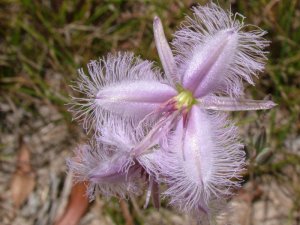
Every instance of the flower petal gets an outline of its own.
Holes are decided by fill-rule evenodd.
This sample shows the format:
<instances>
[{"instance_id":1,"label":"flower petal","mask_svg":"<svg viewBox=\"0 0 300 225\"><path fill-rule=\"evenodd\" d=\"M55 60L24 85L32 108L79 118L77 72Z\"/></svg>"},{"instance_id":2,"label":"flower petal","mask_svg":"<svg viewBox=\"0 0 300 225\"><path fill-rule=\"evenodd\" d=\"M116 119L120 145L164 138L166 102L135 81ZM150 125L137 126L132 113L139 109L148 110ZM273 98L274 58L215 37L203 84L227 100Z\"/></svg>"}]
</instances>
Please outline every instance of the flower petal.
<instances>
[{"instance_id":1,"label":"flower petal","mask_svg":"<svg viewBox=\"0 0 300 225\"><path fill-rule=\"evenodd\" d=\"M100 107L108 111L127 117L131 117L135 119L142 119L148 114L154 111L160 107L160 105L176 95L176 90L170 86L166 84L161 83L157 81L145 81L140 81L123 82L111 86L107 86L100 90L96 95L95 104Z\"/></svg>"},{"instance_id":2,"label":"flower petal","mask_svg":"<svg viewBox=\"0 0 300 225\"><path fill-rule=\"evenodd\" d=\"M163 143L167 138L170 132L176 125L176 124L178 117L179 112L173 112L173 113L167 116L162 117L153 125L149 131L143 138L131 151L131 155L135 157L140 156L149 152L154 146L159 144L159 145L163 146L164 144Z\"/></svg>"},{"instance_id":3,"label":"flower petal","mask_svg":"<svg viewBox=\"0 0 300 225\"><path fill-rule=\"evenodd\" d=\"M99 193L99 192L107 196L116 196L124 198L129 194L137 195L141 193L142 187L139 182L141 178L141 167L138 165L131 164L131 166L126 165L130 162L130 158L118 153L109 152L110 154L104 149L109 147L104 145L96 148L89 145L82 145L75 150L76 156L67 160L67 162L69 169L74 175L76 181L88 181L89 185L87 191L90 199L94 199L95 195Z\"/></svg>"},{"instance_id":4,"label":"flower petal","mask_svg":"<svg viewBox=\"0 0 300 225\"><path fill-rule=\"evenodd\" d=\"M166 179L162 180L167 183L169 188L162 194L170 197L170 203L177 206L181 210L185 212L194 212L199 207L204 208L208 210L206 201L204 199L203 185L201 183L202 177L200 166L200 160L198 152L193 152L193 149L186 149L184 138L187 137L185 131L183 123L183 119L181 119L178 124L173 136L171 140L170 149L160 152L161 156L160 158L161 160L159 164L162 175Z\"/></svg>"},{"instance_id":5,"label":"flower petal","mask_svg":"<svg viewBox=\"0 0 300 225\"><path fill-rule=\"evenodd\" d=\"M89 130L98 126L108 115L113 114L123 115L132 119L138 121L153 110L157 108L160 103L175 95L176 91L171 87L161 78L161 74L156 70L152 68L152 63L148 61L144 61L135 57L130 53L118 53L114 55L109 55L105 58L98 61L91 61L88 65L89 76L81 68L79 71L80 78L77 83L73 88L86 96L80 97L74 97L69 110L74 113L74 118L83 120L84 128Z\"/></svg>"},{"instance_id":6,"label":"flower petal","mask_svg":"<svg viewBox=\"0 0 300 225\"><path fill-rule=\"evenodd\" d=\"M125 154L114 154L112 157L104 161L103 161L89 172L88 176L90 181L96 183L112 183L125 182L129 171L125 171L129 160L131 159Z\"/></svg>"},{"instance_id":7,"label":"flower petal","mask_svg":"<svg viewBox=\"0 0 300 225\"><path fill-rule=\"evenodd\" d=\"M200 97L212 92L217 89L220 83L220 79L222 82L222 74L227 71L231 61L233 59L235 51L237 47L237 36L232 30L228 30L224 32L220 32L211 39L207 41L204 45L195 49L183 77L183 86L193 92L196 97Z\"/></svg>"},{"instance_id":8,"label":"flower petal","mask_svg":"<svg viewBox=\"0 0 300 225\"><path fill-rule=\"evenodd\" d=\"M238 179L242 178L240 174L243 168L244 160L244 153L241 149L241 145L237 140L237 133L236 129L226 118L225 114L210 114L196 106L193 106L189 114L186 123L182 118L179 122L173 136L171 137L170 146L166 151L161 152L161 161L159 164L165 180L169 187L164 194L171 198L171 204L177 205L182 211L191 212L200 211L212 214L220 209L217 205L213 206L216 199L220 202L230 196L233 189L240 186Z\"/></svg>"},{"instance_id":9,"label":"flower petal","mask_svg":"<svg viewBox=\"0 0 300 225\"><path fill-rule=\"evenodd\" d=\"M178 77L175 74L176 66L174 58L172 52L168 43L166 39L161 21L159 17L155 17L154 20L153 25L154 35L156 46L162 65L164 69L165 74L169 81L174 87L179 81Z\"/></svg>"},{"instance_id":10,"label":"flower petal","mask_svg":"<svg viewBox=\"0 0 300 225\"><path fill-rule=\"evenodd\" d=\"M178 67L177 73L181 75L184 86L191 89L194 93L195 97L201 97L209 93L219 93L238 96L243 94L243 88L241 84L241 79L246 80L249 84L254 84L252 77L256 75L263 70L267 52L263 50L270 43L263 38L266 33L255 26L249 31L250 26L243 23L244 17L239 14L235 14L228 13L214 3L211 3L203 7L194 7L194 17L188 17L179 31L175 32L175 38L172 43L178 55L174 56ZM245 27L247 27L247 31L243 31ZM237 20L240 17L242 21Z\"/></svg>"},{"instance_id":11,"label":"flower petal","mask_svg":"<svg viewBox=\"0 0 300 225\"><path fill-rule=\"evenodd\" d=\"M225 97L211 96L207 96L205 97L197 100L199 107L206 109L216 110L221 111L238 111L257 110L261 110L270 109L277 105L273 102L269 100L255 100L249 99L233 98Z\"/></svg>"}]
</instances>

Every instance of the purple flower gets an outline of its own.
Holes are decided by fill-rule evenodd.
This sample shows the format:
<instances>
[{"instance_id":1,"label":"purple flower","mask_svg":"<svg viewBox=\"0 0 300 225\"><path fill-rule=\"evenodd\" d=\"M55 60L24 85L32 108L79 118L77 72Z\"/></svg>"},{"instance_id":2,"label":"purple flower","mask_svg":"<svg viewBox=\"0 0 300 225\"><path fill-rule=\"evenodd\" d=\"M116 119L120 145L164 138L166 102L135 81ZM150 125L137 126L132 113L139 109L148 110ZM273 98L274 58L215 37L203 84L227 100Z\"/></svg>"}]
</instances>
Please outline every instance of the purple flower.
<instances>
[{"instance_id":1,"label":"purple flower","mask_svg":"<svg viewBox=\"0 0 300 225\"><path fill-rule=\"evenodd\" d=\"M77 174L85 174L87 179L104 194L120 192L119 196L124 197L124 190L137 194L136 187L142 191L143 185L136 185L138 180L149 180L149 190L158 182L167 183L167 188L163 195L169 197L171 203L183 211L193 213L202 213L210 218L222 208L223 202L231 196L233 191L240 186L241 175L244 165L244 153L238 138L237 129L227 117L226 111L254 110L269 109L276 105L272 101L244 99L242 80L254 85L253 78L264 69L265 53L264 48L269 44L263 37L265 32L255 27L253 31L244 31L245 25L235 18L240 14L231 15L212 3L206 6L194 8L194 16L186 19L181 28L175 34L172 51L165 37L160 19L156 16L153 26L156 45L164 71L162 75L150 62L135 58L129 53L118 53L88 64L89 76L85 75L82 69L78 71L81 77L75 89L85 94L86 98L73 98L73 106L71 110L75 112L75 117L83 119L85 128L95 130L96 153L88 147L80 151L80 157L84 159L81 164L71 159L70 168ZM107 187L118 181L118 185Z\"/></svg>"}]
</instances>

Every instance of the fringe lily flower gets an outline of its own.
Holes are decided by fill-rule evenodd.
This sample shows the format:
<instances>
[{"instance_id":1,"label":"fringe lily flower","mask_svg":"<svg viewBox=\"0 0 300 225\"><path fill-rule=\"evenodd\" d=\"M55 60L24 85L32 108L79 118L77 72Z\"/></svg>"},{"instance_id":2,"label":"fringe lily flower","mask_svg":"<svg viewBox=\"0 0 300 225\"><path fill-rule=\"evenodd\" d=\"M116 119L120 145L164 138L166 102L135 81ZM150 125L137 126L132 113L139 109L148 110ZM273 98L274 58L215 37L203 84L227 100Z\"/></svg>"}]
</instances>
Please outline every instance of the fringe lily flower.
<instances>
[{"instance_id":1,"label":"fringe lily flower","mask_svg":"<svg viewBox=\"0 0 300 225\"><path fill-rule=\"evenodd\" d=\"M116 119L106 121L102 130L101 136L95 137L95 141L87 145L81 145L76 148L75 152L75 156L67 161L69 169L74 173L76 181L89 181L88 194L90 199L94 199L96 194L101 193L107 196L117 196L124 199L127 195L137 195L141 194L145 183L149 180L153 180L141 164L146 164L145 163L151 155L142 156L134 158L130 158L130 151L141 138L142 132L138 133L136 132L131 124L127 124L115 118Z\"/></svg>"},{"instance_id":2,"label":"fringe lily flower","mask_svg":"<svg viewBox=\"0 0 300 225\"><path fill-rule=\"evenodd\" d=\"M237 129L227 117L225 112L230 111L271 109L275 104L270 100L253 100L244 98L242 80L254 85L253 77L263 70L266 57L264 49L269 43L263 39L265 32L256 28L251 31L245 31L246 25L216 5L212 3L202 7L195 7L193 17L188 17L176 34L172 44L174 50L172 51L166 39L160 19L156 17L153 24L155 42L164 71L163 76L158 70L153 68L152 63L135 58L130 53L119 53L97 61L93 61L88 65L89 77L80 69L80 80L76 89L85 94L86 98L74 98L75 103L72 109L75 113L75 117L83 119L86 128L93 126L100 138L99 142L108 146L119 146L115 151L119 159L112 159L108 169L105 163L91 170L86 174L93 174L87 178L101 183L106 175L105 171L115 171L125 180L136 176L135 171L142 170L158 182L165 182L168 188L163 194L169 197L171 204L186 212L199 212L210 217L218 211L219 205L231 195L233 190L239 187L244 163L244 154L241 144L238 140ZM119 133L124 123L132 123L136 129L127 130L124 134ZM114 131L106 132L107 126L111 126L106 121L115 119L123 121L114 123ZM135 140L129 144L120 140L128 139L131 134ZM108 144L109 134L120 139L115 138ZM126 151L120 151L123 145L128 147ZM141 129L144 135L140 136L137 131Z\"/></svg>"}]
</instances>

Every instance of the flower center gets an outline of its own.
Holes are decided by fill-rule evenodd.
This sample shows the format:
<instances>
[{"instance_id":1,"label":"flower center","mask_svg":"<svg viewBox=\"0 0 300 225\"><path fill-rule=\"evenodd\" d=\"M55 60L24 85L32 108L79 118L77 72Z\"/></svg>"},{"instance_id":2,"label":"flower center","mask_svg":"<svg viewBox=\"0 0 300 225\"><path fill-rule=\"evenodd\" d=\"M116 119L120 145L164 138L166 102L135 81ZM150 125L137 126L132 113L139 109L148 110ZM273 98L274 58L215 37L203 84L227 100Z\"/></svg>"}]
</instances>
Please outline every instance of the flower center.
<instances>
[{"instance_id":1,"label":"flower center","mask_svg":"<svg viewBox=\"0 0 300 225\"><path fill-rule=\"evenodd\" d=\"M178 109L185 109L190 110L191 106L197 102L193 95L189 90L185 90L184 88L180 86L178 89L179 94L175 97L175 102L176 100L175 107Z\"/></svg>"}]
</instances>

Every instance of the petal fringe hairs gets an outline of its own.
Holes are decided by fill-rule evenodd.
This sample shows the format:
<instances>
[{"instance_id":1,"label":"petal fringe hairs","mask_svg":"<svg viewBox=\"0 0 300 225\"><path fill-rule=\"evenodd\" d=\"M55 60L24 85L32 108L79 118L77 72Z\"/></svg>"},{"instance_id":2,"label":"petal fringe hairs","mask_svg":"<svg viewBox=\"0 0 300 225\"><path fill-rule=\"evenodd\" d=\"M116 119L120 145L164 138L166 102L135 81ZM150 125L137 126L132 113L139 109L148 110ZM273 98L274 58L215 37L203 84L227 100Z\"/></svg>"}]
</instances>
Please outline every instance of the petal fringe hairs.
<instances>
[{"instance_id":1,"label":"petal fringe hairs","mask_svg":"<svg viewBox=\"0 0 300 225\"><path fill-rule=\"evenodd\" d=\"M254 78L263 70L266 58L265 47L270 43L263 38L266 32L254 26L246 25L237 19L240 15L225 11L215 4L211 3L205 6L193 7L193 16L186 18L171 44L172 49L166 39L160 19L155 16L153 24L155 44L163 67L163 72L153 66L153 62L141 60L130 53L111 54L97 61L91 61L88 65L88 74L84 73L83 69L79 69L80 78L74 86L75 90L81 93L80 97L72 97L70 109L74 114L74 118L83 121L84 128L93 133L89 144L78 146L73 158L68 159L69 170L73 173L77 181L88 181L89 185L88 194L91 199L98 194L123 198L129 195L140 195L146 190L146 207L151 196L154 206L158 208L161 195L166 197L173 206L183 212L195 215L199 221L213 221L226 206L226 202L241 185L245 161L245 154L239 137L237 128L228 117L228 111L261 110L269 109L277 105L271 101L246 99L243 90L243 80L254 86ZM245 27L252 28L252 31L245 31ZM160 190L161 184L167 184Z\"/></svg>"}]
</instances>

